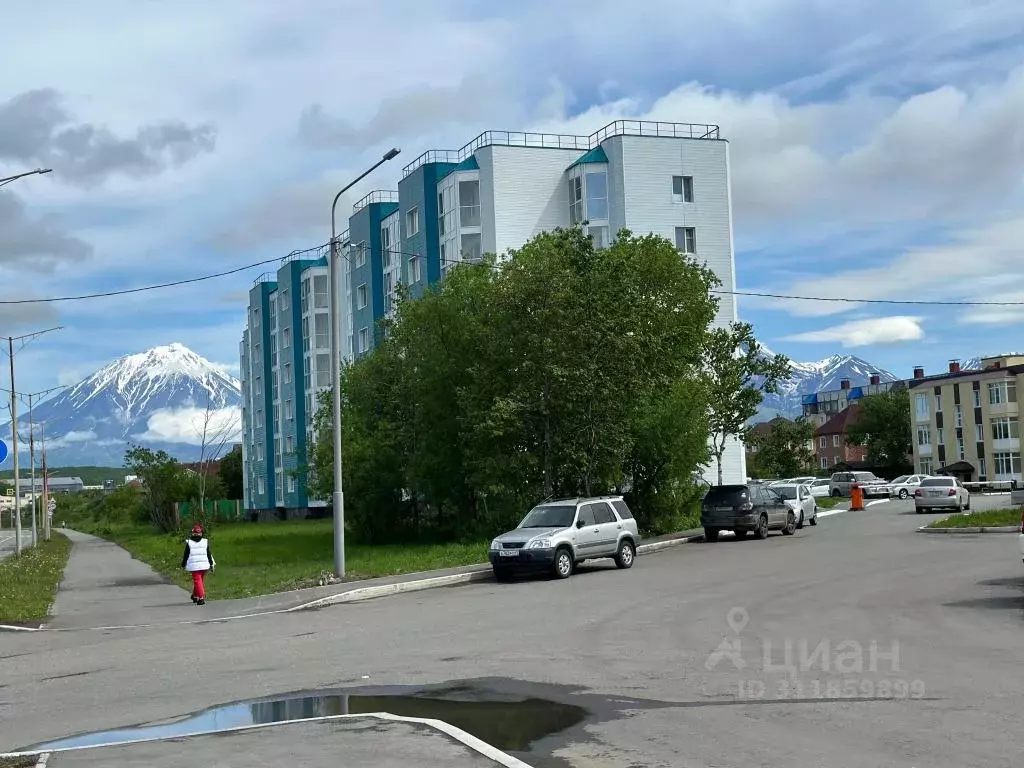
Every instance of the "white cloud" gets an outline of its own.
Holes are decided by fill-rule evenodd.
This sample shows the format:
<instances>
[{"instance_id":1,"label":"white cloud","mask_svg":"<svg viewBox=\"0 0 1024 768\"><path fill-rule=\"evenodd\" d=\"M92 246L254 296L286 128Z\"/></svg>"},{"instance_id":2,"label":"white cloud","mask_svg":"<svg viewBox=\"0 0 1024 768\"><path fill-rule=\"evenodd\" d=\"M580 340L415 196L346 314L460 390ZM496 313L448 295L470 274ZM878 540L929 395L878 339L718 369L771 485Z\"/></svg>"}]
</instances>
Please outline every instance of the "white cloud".
<instances>
[{"instance_id":1,"label":"white cloud","mask_svg":"<svg viewBox=\"0 0 1024 768\"><path fill-rule=\"evenodd\" d=\"M816 343L839 343L846 348L851 348L875 345L896 344L918 341L924 338L924 331L920 324L922 318L907 316L891 316L849 321L845 323L815 331L804 332L786 337L786 341Z\"/></svg>"},{"instance_id":2,"label":"white cloud","mask_svg":"<svg viewBox=\"0 0 1024 768\"><path fill-rule=\"evenodd\" d=\"M73 431L69 432L63 436L62 440L67 443L86 442L96 440L98 436L93 430L85 430L83 431Z\"/></svg>"},{"instance_id":3,"label":"white cloud","mask_svg":"<svg viewBox=\"0 0 1024 768\"><path fill-rule=\"evenodd\" d=\"M212 365L225 372L237 378L240 373L240 361L236 361L231 363L224 363L212 362Z\"/></svg>"},{"instance_id":4,"label":"white cloud","mask_svg":"<svg viewBox=\"0 0 1024 768\"><path fill-rule=\"evenodd\" d=\"M202 445L203 422L207 417L207 413L204 409L192 407L165 409L156 412L148 419L146 431L136 437L140 440L147 441ZM229 407L210 412L207 430L207 443L231 442L237 441L241 434L241 409L237 407Z\"/></svg>"}]
</instances>

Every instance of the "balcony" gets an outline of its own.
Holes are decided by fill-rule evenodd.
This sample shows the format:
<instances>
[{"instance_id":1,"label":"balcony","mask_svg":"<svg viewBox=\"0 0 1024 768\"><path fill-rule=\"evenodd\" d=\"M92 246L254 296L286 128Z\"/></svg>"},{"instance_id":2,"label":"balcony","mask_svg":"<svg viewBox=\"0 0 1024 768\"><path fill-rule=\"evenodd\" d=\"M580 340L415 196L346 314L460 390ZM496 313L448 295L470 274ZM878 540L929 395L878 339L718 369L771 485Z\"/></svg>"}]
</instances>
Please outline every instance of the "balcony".
<instances>
[{"instance_id":1,"label":"balcony","mask_svg":"<svg viewBox=\"0 0 1024 768\"><path fill-rule=\"evenodd\" d=\"M479 227L481 223L481 206L478 204L474 205L460 205L460 227Z\"/></svg>"},{"instance_id":2,"label":"balcony","mask_svg":"<svg viewBox=\"0 0 1024 768\"><path fill-rule=\"evenodd\" d=\"M931 444L925 445L918 445L917 448L918 455L922 457L927 457L932 456L933 452L933 448Z\"/></svg>"},{"instance_id":3,"label":"balcony","mask_svg":"<svg viewBox=\"0 0 1024 768\"><path fill-rule=\"evenodd\" d=\"M1020 446L1020 442L1019 438L1014 438L1010 438L996 439L992 441L992 452L1000 452L1019 451Z\"/></svg>"}]
</instances>

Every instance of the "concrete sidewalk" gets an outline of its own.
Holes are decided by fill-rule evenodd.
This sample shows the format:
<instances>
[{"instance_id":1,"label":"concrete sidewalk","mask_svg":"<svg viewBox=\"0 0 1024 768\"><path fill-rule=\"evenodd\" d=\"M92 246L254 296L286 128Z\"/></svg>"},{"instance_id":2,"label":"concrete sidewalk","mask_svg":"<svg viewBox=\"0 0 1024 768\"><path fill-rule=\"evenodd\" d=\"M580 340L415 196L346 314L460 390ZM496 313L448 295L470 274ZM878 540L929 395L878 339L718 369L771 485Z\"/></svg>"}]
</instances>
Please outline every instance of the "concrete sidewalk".
<instances>
[{"instance_id":1,"label":"concrete sidewalk","mask_svg":"<svg viewBox=\"0 0 1024 768\"><path fill-rule=\"evenodd\" d=\"M492 578L490 564L482 564L347 582L250 598L223 600L212 599L204 606L193 606L186 591L173 584L115 544L90 535L62 529L74 545L52 612L54 618L44 628L58 630L153 626L191 622L214 621L314 607L357 599L370 599L395 593L488 580ZM692 530L642 540L639 554L654 552L702 536L702 530ZM211 586L215 596L215 581Z\"/></svg>"},{"instance_id":2,"label":"concrete sidewalk","mask_svg":"<svg viewBox=\"0 0 1024 768\"><path fill-rule=\"evenodd\" d=\"M371 717L344 717L292 723L112 746L98 747L50 753L46 763L50 768L144 766L151 768L177 768L183 765L255 768L301 765L305 768L332 768L339 765L374 766L381 768L489 768L495 766L510 768L530 768L527 764L496 749L455 728L431 721L390 720Z\"/></svg>"}]
</instances>

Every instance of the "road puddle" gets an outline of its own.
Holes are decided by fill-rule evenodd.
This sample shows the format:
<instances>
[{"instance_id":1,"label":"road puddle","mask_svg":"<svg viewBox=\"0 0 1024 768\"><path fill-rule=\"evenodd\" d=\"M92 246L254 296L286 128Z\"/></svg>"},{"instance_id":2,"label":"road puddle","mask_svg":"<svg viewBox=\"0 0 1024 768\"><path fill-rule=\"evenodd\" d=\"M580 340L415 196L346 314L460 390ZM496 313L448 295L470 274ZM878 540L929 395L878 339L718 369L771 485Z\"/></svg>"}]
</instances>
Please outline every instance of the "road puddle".
<instances>
[{"instance_id":1,"label":"road puddle","mask_svg":"<svg viewBox=\"0 0 1024 768\"><path fill-rule=\"evenodd\" d=\"M460 687L446 690L430 690L430 695L315 693L243 702L211 708L174 721L78 735L33 746L24 751L43 751L221 732L242 727L335 716L386 712L395 715L442 720L463 730L502 750L524 751L541 738L561 732L582 722L588 714L584 708L539 698L486 699L487 692Z\"/></svg>"}]
</instances>

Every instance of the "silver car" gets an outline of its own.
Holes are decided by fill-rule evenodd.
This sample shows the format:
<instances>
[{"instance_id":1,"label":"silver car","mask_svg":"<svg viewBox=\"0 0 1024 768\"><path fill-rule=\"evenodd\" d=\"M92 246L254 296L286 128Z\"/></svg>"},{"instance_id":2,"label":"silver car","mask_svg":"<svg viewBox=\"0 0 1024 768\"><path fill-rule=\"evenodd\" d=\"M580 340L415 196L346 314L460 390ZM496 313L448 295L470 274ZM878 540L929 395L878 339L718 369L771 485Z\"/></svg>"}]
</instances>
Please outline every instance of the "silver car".
<instances>
[{"instance_id":1,"label":"silver car","mask_svg":"<svg viewBox=\"0 0 1024 768\"><path fill-rule=\"evenodd\" d=\"M817 526L817 516L818 510L816 500L807 484L779 484L771 486L771 490L780 495L798 517L796 527L801 530L806 522L813 526Z\"/></svg>"},{"instance_id":2,"label":"silver car","mask_svg":"<svg viewBox=\"0 0 1024 768\"><path fill-rule=\"evenodd\" d=\"M958 512L970 509L970 494L960 481L951 477L928 477L921 481L914 493L916 513L937 509L953 509Z\"/></svg>"},{"instance_id":3,"label":"silver car","mask_svg":"<svg viewBox=\"0 0 1024 768\"><path fill-rule=\"evenodd\" d=\"M490 545L489 557L495 577L499 580L506 580L517 571L549 571L559 578L568 578L578 564L586 560L608 557L613 557L619 569L629 569L633 564L639 539L638 526L622 496L575 498L547 501L533 508L516 528L495 538Z\"/></svg>"}]
</instances>

